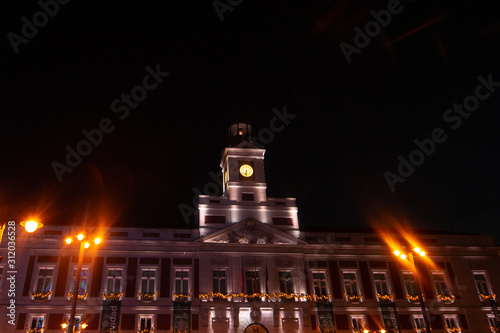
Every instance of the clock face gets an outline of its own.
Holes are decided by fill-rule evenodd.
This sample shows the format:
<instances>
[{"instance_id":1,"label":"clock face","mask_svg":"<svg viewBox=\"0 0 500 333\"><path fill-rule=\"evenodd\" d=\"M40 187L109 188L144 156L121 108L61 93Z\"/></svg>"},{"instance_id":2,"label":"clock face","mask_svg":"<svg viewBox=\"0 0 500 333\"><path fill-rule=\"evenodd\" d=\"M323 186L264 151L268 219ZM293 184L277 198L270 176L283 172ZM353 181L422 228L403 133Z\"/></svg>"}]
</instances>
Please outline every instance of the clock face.
<instances>
[{"instance_id":1,"label":"clock face","mask_svg":"<svg viewBox=\"0 0 500 333\"><path fill-rule=\"evenodd\" d=\"M268 331L263 325L256 323L248 326L247 327L244 332L245 333L268 333Z\"/></svg>"},{"instance_id":2,"label":"clock face","mask_svg":"<svg viewBox=\"0 0 500 333\"><path fill-rule=\"evenodd\" d=\"M249 177L253 175L253 168L251 166L247 164L242 164L240 168L240 174L245 177Z\"/></svg>"}]
</instances>

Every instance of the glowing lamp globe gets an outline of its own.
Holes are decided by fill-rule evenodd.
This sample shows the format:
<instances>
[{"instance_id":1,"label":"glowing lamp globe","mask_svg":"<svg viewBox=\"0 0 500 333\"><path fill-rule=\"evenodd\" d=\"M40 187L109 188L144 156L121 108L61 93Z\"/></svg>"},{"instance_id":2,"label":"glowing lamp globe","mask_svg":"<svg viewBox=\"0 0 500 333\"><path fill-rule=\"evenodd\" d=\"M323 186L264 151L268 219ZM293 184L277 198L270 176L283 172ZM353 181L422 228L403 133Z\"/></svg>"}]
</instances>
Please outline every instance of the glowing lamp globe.
<instances>
[{"instance_id":1,"label":"glowing lamp globe","mask_svg":"<svg viewBox=\"0 0 500 333\"><path fill-rule=\"evenodd\" d=\"M20 223L25 229L26 231L31 233L35 231L43 226L42 223L31 220L29 221L24 221Z\"/></svg>"}]
</instances>

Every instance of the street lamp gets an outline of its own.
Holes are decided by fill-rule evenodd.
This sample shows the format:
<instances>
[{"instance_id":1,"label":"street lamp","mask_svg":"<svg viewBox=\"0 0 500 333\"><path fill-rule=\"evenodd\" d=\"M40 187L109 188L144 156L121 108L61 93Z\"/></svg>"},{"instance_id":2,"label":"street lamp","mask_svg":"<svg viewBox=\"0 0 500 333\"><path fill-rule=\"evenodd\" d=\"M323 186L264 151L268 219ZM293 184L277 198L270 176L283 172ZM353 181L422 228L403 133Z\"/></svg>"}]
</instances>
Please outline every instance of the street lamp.
<instances>
[{"instance_id":1,"label":"street lamp","mask_svg":"<svg viewBox=\"0 0 500 333\"><path fill-rule=\"evenodd\" d=\"M20 225L24 227L27 232L31 233L44 226L43 225L42 223L34 220L30 220L28 221L24 221L20 222ZM4 231L7 226L10 227L15 228L15 221L9 221L8 223L4 222L0 227L0 243L1 243Z\"/></svg>"},{"instance_id":2,"label":"street lamp","mask_svg":"<svg viewBox=\"0 0 500 333\"><path fill-rule=\"evenodd\" d=\"M422 257L426 257L426 252L419 248L420 247L416 247L411 251L406 254L399 250L394 250L393 254L398 257L402 260L408 259L414 275L415 279L415 283L418 295L418 297L424 321L425 329L427 333L431 333L429 321L425 307L424 301L421 290L419 273L416 267L413 252L417 254Z\"/></svg>"},{"instance_id":3,"label":"street lamp","mask_svg":"<svg viewBox=\"0 0 500 333\"><path fill-rule=\"evenodd\" d=\"M78 299L79 291L79 287L81 276L82 265L83 263L84 251L91 246L90 242L85 240L86 236L86 233L82 231L73 237L70 236L65 239L65 243L69 245L75 241L75 240L79 242L79 253L77 269L73 291L73 295L71 312L69 321L67 327L67 333L75 333L75 320L76 308ZM95 237L93 241L94 244L97 245L101 243L101 238Z\"/></svg>"}]
</instances>

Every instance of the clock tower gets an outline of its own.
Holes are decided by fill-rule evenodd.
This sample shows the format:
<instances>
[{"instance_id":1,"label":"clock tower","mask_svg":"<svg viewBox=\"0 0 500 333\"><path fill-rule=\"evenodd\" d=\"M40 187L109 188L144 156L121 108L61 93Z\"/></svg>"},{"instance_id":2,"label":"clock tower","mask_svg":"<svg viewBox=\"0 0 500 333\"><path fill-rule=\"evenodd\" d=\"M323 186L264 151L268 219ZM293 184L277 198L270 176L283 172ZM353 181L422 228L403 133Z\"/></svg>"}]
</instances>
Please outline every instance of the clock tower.
<instances>
[{"instance_id":1,"label":"clock tower","mask_svg":"<svg viewBox=\"0 0 500 333\"><path fill-rule=\"evenodd\" d=\"M200 235L204 236L229 225L249 219L256 220L292 234L298 237L298 225L297 208L295 204L295 198L267 198L267 185L265 177L264 162L265 149L256 147L252 142L252 125L242 122L235 122L228 128L229 146L224 149L220 164L223 177L223 196L216 196L200 195L198 201Z\"/></svg>"},{"instance_id":2,"label":"clock tower","mask_svg":"<svg viewBox=\"0 0 500 333\"><path fill-rule=\"evenodd\" d=\"M224 149L220 165L224 176L223 183L223 195L228 196L231 201L239 202L254 203L258 204L266 201L266 187L264 169L264 159L265 149L259 149L252 144L251 139L252 127L246 123L234 123L229 128L230 146Z\"/></svg>"}]
</instances>

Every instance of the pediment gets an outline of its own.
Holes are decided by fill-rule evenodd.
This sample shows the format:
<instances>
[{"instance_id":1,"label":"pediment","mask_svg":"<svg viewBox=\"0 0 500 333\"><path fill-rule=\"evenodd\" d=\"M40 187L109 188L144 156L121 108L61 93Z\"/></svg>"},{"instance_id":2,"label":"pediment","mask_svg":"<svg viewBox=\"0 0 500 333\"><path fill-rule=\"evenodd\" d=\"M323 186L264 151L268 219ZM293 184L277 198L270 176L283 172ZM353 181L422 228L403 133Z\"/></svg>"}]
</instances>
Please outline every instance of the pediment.
<instances>
[{"instance_id":1,"label":"pediment","mask_svg":"<svg viewBox=\"0 0 500 333\"><path fill-rule=\"evenodd\" d=\"M255 148L253 149L257 148L257 147L248 141L245 141L247 140L241 142L234 147L238 148Z\"/></svg>"},{"instance_id":2,"label":"pediment","mask_svg":"<svg viewBox=\"0 0 500 333\"><path fill-rule=\"evenodd\" d=\"M198 242L209 243L221 243L244 244L274 244L289 245L306 244L302 240L298 239L293 236L259 221L254 219L246 219L237 223L222 229L216 231L197 240Z\"/></svg>"}]
</instances>

